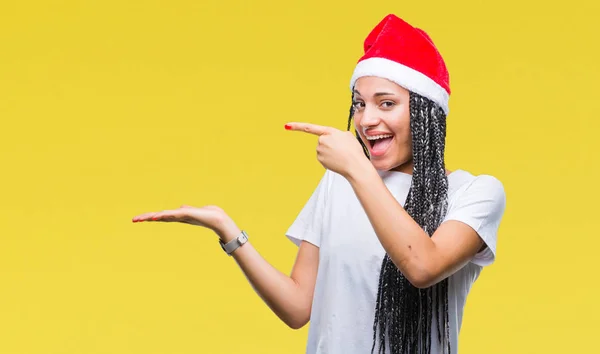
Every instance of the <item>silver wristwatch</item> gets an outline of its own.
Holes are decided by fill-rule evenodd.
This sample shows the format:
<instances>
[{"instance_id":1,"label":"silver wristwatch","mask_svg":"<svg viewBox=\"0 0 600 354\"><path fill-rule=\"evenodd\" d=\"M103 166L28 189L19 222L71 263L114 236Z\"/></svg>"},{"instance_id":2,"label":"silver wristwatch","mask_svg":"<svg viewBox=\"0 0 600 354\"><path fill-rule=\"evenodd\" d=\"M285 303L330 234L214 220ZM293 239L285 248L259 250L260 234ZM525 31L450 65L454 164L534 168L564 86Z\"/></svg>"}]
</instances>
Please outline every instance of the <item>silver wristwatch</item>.
<instances>
[{"instance_id":1,"label":"silver wristwatch","mask_svg":"<svg viewBox=\"0 0 600 354\"><path fill-rule=\"evenodd\" d=\"M248 236L245 231L242 230L240 235L232 240L226 243L226 244L219 240L219 242L222 248L229 256L238 248L244 244L248 241Z\"/></svg>"}]
</instances>

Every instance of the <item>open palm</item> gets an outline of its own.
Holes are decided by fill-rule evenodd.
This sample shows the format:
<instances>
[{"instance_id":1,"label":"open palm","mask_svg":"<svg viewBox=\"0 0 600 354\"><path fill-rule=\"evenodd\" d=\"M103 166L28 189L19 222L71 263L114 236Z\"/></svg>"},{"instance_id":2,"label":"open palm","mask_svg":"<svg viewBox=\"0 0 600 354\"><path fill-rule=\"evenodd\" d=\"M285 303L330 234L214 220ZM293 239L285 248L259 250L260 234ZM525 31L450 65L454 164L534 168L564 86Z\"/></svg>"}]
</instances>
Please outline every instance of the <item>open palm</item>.
<instances>
[{"instance_id":1,"label":"open palm","mask_svg":"<svg viewBox=\"0 0 600 354\"><path fill-rule=\"evenodd\" d=\"M149 212L135 216L132 220L134 222L152 221L165 222L177 222L200 226L208 228L218 233L220 233L221 228L228 217L226 213L220 208L216 206L206 206L198 208L186 205L183 205L177 209L158 211L160 212Z\"/></svg>"}]
</instances>

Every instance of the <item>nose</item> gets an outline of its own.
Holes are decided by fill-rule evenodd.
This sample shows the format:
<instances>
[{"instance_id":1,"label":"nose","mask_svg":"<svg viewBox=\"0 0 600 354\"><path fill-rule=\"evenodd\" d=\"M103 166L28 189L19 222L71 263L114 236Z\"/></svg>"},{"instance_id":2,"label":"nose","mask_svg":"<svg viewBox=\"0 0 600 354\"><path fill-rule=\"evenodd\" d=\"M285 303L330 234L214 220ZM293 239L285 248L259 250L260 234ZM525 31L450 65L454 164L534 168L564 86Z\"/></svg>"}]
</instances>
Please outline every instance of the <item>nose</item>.
<instances>
[{"instance_id":1,"label":"nose","mask_svg":"<svg viewBox=\"0 0 600 354\"><path fill-rule=\"evenodd\" d=\"M381 119L380 119L378 110L374 107L369 107L369 104L364 107L360 121L360 126L364 129L378 125Z\"/></svg>"}]
</instances>

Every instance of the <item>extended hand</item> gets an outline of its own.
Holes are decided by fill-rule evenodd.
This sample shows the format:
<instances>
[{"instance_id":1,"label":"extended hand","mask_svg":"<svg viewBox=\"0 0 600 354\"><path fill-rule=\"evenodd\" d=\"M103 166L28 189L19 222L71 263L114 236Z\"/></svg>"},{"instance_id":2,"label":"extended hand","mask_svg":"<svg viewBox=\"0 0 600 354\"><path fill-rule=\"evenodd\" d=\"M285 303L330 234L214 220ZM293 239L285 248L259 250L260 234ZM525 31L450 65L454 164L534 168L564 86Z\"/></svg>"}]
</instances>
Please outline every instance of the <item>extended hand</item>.
<instances>
[{"instance_id":1,"label":"extended hand","mask_svg":"<svg viewBox=\"0 0 600 354\"><path fill-rule=\"evenodd\" d=\"M220 238L226 241L229 233L228 231L234 227L234 224L230 217L220 208L215 206L205 206L200 208L184 205L177 209L146 213L136 216L131 220L134 222L151 221L166 222L177 222L200 226L208 228L218 234Z\"/></svg>"},{"instance_id":2,"label":"extended hand","mask_svg":"<svg viewBox=\"0 0 600 354\"><path fill-rule=\"evenodd\" d=\"M365 156L362 148L360 144L352 133L348 131L343 131L330 127L306 123L287 123L286 129L295 131L299 131L319 136L317 149L317 156L318 160L325 168L338 173L347 178L355 169L359 169L364 162L368 161Z\"/></svg>"}]
</instances>

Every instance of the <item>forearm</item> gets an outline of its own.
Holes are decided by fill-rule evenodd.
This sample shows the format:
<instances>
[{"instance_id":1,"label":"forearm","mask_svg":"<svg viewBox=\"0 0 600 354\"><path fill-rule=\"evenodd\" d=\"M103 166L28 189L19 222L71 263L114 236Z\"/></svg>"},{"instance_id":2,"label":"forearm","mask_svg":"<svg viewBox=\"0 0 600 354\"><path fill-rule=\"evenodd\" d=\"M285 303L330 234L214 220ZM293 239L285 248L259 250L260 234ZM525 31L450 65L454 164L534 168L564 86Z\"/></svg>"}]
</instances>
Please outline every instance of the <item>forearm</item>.
<instances>
[{"instance_id":1,"label":"forearm","mask_svg":"<svg viewBox=\"0 0 600 354\"><path fill-rule=\"evenodd\" d=\"M424 286L431 277L430 259L434 258L435 244L420 226L410 216L398 202L389 191L375 169L370 166L366 166L347 178L369 219L383 247L394 263L414 286Z\"/></svg>"},{"instance_id":2,"label":"forearm","mask_svg":"<svg viewBox=\"0 0 600 354\"><path fill-rule=\"evenodd\" d=\"M242 271L255 291L273 312L285 323L292 328L296 329L305 325L309 321L311 304L312 294L308 294L294 279L278 270L265 260L258 252L249 241L232 253L232 256L240 267ZM229 225L221 237L226 241L238 236L241 231L235 225Z\"/></svg>"}]
</instances>

